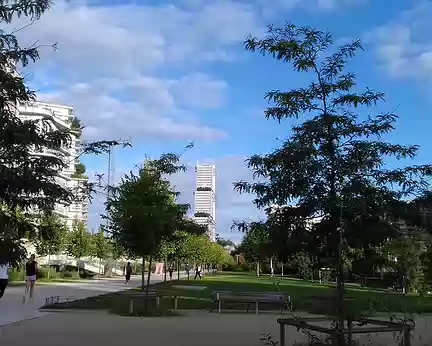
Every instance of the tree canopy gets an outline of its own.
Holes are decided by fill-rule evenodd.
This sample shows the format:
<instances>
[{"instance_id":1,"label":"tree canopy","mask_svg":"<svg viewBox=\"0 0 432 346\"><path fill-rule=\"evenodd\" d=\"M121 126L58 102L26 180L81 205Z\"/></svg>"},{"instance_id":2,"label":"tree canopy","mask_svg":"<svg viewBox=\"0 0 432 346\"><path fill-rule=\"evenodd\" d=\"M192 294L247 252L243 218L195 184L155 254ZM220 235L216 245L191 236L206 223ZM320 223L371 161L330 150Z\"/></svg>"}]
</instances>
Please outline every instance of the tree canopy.
<instances>
[{"instance_id":1,"label":"tree canopy","mask_svg":"<svg viewBox=\"0 0 432 346\"><path fill-rule=\"evenodd\" d=\"M46 256L60 253L65 250L66 242L68 231L68 227L57 215L53 214L49 214L43 216L40 221L38 227L38 233L36 243L36 251L39 256Z\"/></svg>"},{"instance_id":2,"label":"tree canopy","mask_svg":"<svg viewBox=\"0 0 432 346\"><path fill-rule=\"evenodd\" d=\"M36 121L19 119L18 112L19 107L36 101L36 94L26 86L24 78L20 73L20 69L39 59L39 46L21 47L16 35L19 30L11 32L1 31L0 36L0 80L2 87L0 98L0 205L0 259L16 264L24 259L28 255L20 239L35 236L39 216L34 214L50 214L57 203L67 205L78 198L83 188L86 193L93 190L92 184L87 184L78 191L74 191L59 183L57 179L59 172L70 162L64 162L61 156L37 154L45 148L55 149L70 146L72 136L77 135L69 130L42 130L47 119ZM24 0L1 2L0 7L0 21L5 24L10 24L21 17L30 22L37 21L50 7L53 1L47 0L30 1ZM94 142L83 142L80 155L105 153L112 145L128 145L117 141L103 141Z\"/></svg>"},{"instance_id":3,"label":"tree canopy","mask_svg":"<svg viewBox=\"0 0 432 346\"><path fill-rule=\"evenodd\" d=\"M107 214L105 218L109 219L109 231L114 239L131 254L144 257L154 255L163 239L168 237L184 223L184 218L189 206L185 204L177 204L176 199L178 192L174 191L167 179L167 175L186 169L179 162L179 157L173 154L166 154L155 160L148 160L139 168L137 173L131 172L123 177L118 187L111 187L111 192L106 205Z\"/></svg>"},{"instance_id":4,"label":"tree canopy","mask_svg":"<svg viewBox=\"0 0 432 346\"><path fill-rule=\"evenodd\" d=\"M398 116L392 112L374 112L374 107L384 100L384 94L370 89L358 91L355 74L345 71L346 64L363 48L359 39L336 47L331 34L308 27L297 27L290 23L282 28L269 27L267 35L262 39L251 37L246 40L246 49L270 56L291 66L294 72L304 73L311 82L307 85L286 91L272 90L265 95L270 105L265 112L266 118L282 122L288 118L302 119L292 127L288 138L283 141L280 147L265 155L254 155L248 159L247 164L254 172L257 182L239 182L235 184L236 190L242 193L254 193L256 197L254 201L258 208L268 208L273 205L280 206L270 217L272 223L283 227L272 228L284 233L285 238L295 237L299 244L307 244L306 239L312 241L312 245L321 256L328 258L338 272L339 312L338 331L343 324L343 257L348 248L364 248L380 245L387 239L399 233L405 225L416 221L407 202L424 194L428 187L428 179L432 174L432 165L416 165L393 168L386 163L391 157L399 161L417 156L419 147L415 145L401 145L384 141L383 137L394 129ZM296 251L304 251L301 246Z\"/></svg>"}]
</instances>

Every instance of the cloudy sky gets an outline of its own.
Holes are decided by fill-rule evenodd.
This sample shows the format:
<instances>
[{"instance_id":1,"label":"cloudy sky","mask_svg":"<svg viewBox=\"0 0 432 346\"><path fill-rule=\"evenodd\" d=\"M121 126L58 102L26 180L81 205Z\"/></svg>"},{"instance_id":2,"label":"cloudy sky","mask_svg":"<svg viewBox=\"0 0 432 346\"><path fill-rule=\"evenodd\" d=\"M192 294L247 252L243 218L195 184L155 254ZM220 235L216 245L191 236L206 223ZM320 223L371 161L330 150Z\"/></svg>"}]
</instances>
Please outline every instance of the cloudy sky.
<instances>
[{"instance_id":1,"label":"cloudy sky","mask_svg":"<svg viewBox=\"0 0 432 346\"><path fill-rule=\"evenodd\" d=\"M124 0L54 0L54 6L37 22L19 32L23 44L42 44L41 60L26 70L27 81L38 93L40 99L65 103L75 106L75 113L86 126L83 137L88 140L121 138L130 140L134 147L116 151L114 157L116 177L142 163L146 155L155 157L164 152L179 152L189 141L195 141L195 148L186 152L183 158L191 168L198 161L217 165L217 233L237 241L242 235L229 230L233 219L257 218L260 214L252 204L250 196L240 196L231 189L234 181L251 179L251 175L243 161L253 153L264 153L278 145L278 139L289 135L290 121L279 124L264 118L265 92L272 89L286 89L304 84L305 79L291 72L289 66L244 50L244 40L250 34L262 37L267 24L282 25L287 21L331 31L339 42L357 38L363 39L365 50L348 67L358 75L360 85L387 92L387 102L379 111L396 110L401 117L397 130L389 138L404 143L415 143L423 146L418 162L430 160L432 118L430 114L432 85L432 39L429 33L432 26L432 2L421 0ZM173 181L183 194L181 199L193 203L194 172L192 168L184 175L173 177ZM107 157L88 157L84 160L90 173L107 171ZM96 198L91 208L90 227L98 227L101 198ZM48 46L58 42L58 50L54 51Z\"/></svg>"}]
</instances>

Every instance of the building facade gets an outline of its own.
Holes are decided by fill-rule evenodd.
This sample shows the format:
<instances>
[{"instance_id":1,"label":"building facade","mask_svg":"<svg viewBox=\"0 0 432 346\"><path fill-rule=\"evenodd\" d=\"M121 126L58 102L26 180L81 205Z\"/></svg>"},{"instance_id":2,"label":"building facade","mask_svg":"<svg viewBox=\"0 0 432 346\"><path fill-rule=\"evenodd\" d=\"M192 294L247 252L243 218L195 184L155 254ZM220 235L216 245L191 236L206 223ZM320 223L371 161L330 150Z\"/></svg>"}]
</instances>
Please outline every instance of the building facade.
<instances>
[{"instance_id":1,"label":"building facade","mask_svg":"<svg viewBox=\"0 0 432 346\"><path fill-rule=\"evenodd\" d=\"M81 131L73 129L73 122L74 116L72 107L57 104L40 102L33 102L18 106L19 119L33 121L40 121L40 127L41 131L55 131L55 130L71 132L71 143L63 145L59 148L44 148L40 150L34 150L33 155L38 156L42 156L49 155L58 157L66 164L57 178L58 184L74 191L76 197L72 204L68 205L56 205L54 212L71 228L76 219L87 224L88 214L88 200L85 194L85 184L88 178L82 174L77 174L76 170L76 166L79 162L80 146L80 139Z\"/></svg>"},{"instance_id":2,"label":"building facade","mask_svg":"<svg viewBox=\"0 0 432 346\"><path fill-rule=\"evenodd\" d=\"M195 209L194 219L198 224L206 226L208 230L208 235L211 241L215 242L216 238L216 170L215 166L210 164L204 165L197 164L195 169L196 173Z\"/></svg>"}]
</instances>

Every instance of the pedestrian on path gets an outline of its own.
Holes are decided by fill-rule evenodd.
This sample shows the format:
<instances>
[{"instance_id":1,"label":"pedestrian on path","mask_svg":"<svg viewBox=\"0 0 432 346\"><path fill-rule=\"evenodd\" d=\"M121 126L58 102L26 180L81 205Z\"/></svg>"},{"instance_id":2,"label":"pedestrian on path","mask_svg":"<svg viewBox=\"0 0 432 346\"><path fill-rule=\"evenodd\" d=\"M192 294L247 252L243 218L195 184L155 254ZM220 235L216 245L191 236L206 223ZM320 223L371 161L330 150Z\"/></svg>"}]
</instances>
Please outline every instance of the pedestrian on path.
<instances>
[{"instance_id":1,"label":"pedestrian on path","mask_svg":"<svg viewBox=\"0 0 432 346\"><path fill-rule=\"evenodd\" d=\"M31 303L33 298L34 288L36 280L37 267L37 263L35 260L35 256L36 255L32 254L26 264L26 276L25 280L26 282L25 293L23 297L23 303L25 303L27 298L27 294L29 294L29 297L28 302Z\"/></svg>"},{"instance_id":2,"label":"pedestrian on path","mask_svg":"<svg viewBox=\"0 0 432 346\"><path fill-rule=\"evenodd\" d=\"M173 267L171 264L168 269L169 275L170 280L172 280L173 271Z\"/></svg>"},{"instance_id":3,"label":"pedestrian on path","mask_svg":"<svg viewBox=\"0 0 432 346\"><path fill-rule=\"evenodd\" d=\"M202 279L201 272L202 268L201 270L201 266L197 266L196 268L194 280L195 278L196 280L198 276L201 280Z\"/></svg>"},{"instance_id":4,"label":"pedestrian on path","mask_svg":"<svg viewBox=\"0 0 432 346\"><path fill-rule=\"evenodd\" d=\"M4 262L0 263L0 299L3 297L5 290L8 284L10 266L9 263Z\"/></svg>"},{"instance_id":5,"label":"pedestrian on path","mask_svg":"<svg viewBox=\"0 0 432 346\"><path fill-rule=\"evenodd\" d=\"M128 284L130 280L132 272L132 267L130 262L128 262L125 268L125 274L126 284Z\"/></svg>"}]
</instances>

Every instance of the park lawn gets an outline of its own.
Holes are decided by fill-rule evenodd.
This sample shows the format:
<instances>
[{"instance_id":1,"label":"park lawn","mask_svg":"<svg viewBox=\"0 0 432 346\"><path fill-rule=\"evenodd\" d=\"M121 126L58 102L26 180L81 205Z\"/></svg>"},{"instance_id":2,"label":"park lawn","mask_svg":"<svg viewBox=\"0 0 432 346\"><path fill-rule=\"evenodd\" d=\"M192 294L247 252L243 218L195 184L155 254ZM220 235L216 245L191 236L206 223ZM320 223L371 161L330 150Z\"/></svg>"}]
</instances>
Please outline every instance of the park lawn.
<instances>
[{"instance_id":1,"label":"park lawn","mask_svg":"<svg viewBox=\"0 0 432 346\"><path fill-rule=\"evenodd\" d=\"M156 284L153 289L173 291L185 297L194 297L211 299L213 292L220 290L229 290L243 292L281 292L290 296L295 310L310 310L311 306L311 300L315 297L330 296L336 294L336 289L334 285L319 284L291 278L271 278L267 276L256 277L255 275L248 273L229 273L223 272L215 275L210 275L204 276L202 280L185 279L171 283L164 284L162 283ZM370 289L352 288L346 288L347 307L348 311L360 313L385 312L407 312L428 313L432 312L432 297L422 297L414 295L403 296L402 294L395 292L386 292ZM183 302L181 300L178 308L194 308L198 305L204 305L201 303L194 302L190 299ZM177 289L172 287L174 285L206 286L206 289L202 290ZM205 305L208 309L209 304Z\"/></svg>"},{"instance_id":2,"label":"park lawn","mask_svg":"<svg viewBox=\"0 0 432 346\"><path fill-rule=\"evenodd\" d=\"M166 283L160 283L152 285L151 290L165 291L169 297L172 293L181 297L178 302L178 309L207 309L211 308L212 293L219 290L229 290L241 292L281 292L290 295L295 311L318 312L311 310L311 300L315 297L335 295L336 291L335 286L308 282L303 280L288 278L271 278L267 276L258 277L248 273L222 273L212 275L205 275L202 280L185 279ZM412 295L404 296L399 293L376 291L364 289L347 288L346 292L347 304L347 311L356 315L364 315L371 316L375 313L382 312L389 312L428 313L432 312L432 297L421 297ZM129 300L129 296L137 293L138 289L131 289L117 293L113 293L55 305L47 308L62 309L105 309L123 315L127 315ZM161 311L165 312L173 308L173 299L167 298L161 300ZM179 285L184 286L204 286L206 289L199 290L187 289L175 287ZM233 305L232 308L244 309L244 306L237 306ZM141 305L137 310L143 310ZM137 315L143 315L139 311ZM155 307L151 306L153 312Z\"/></svg>"}]
</instances>

